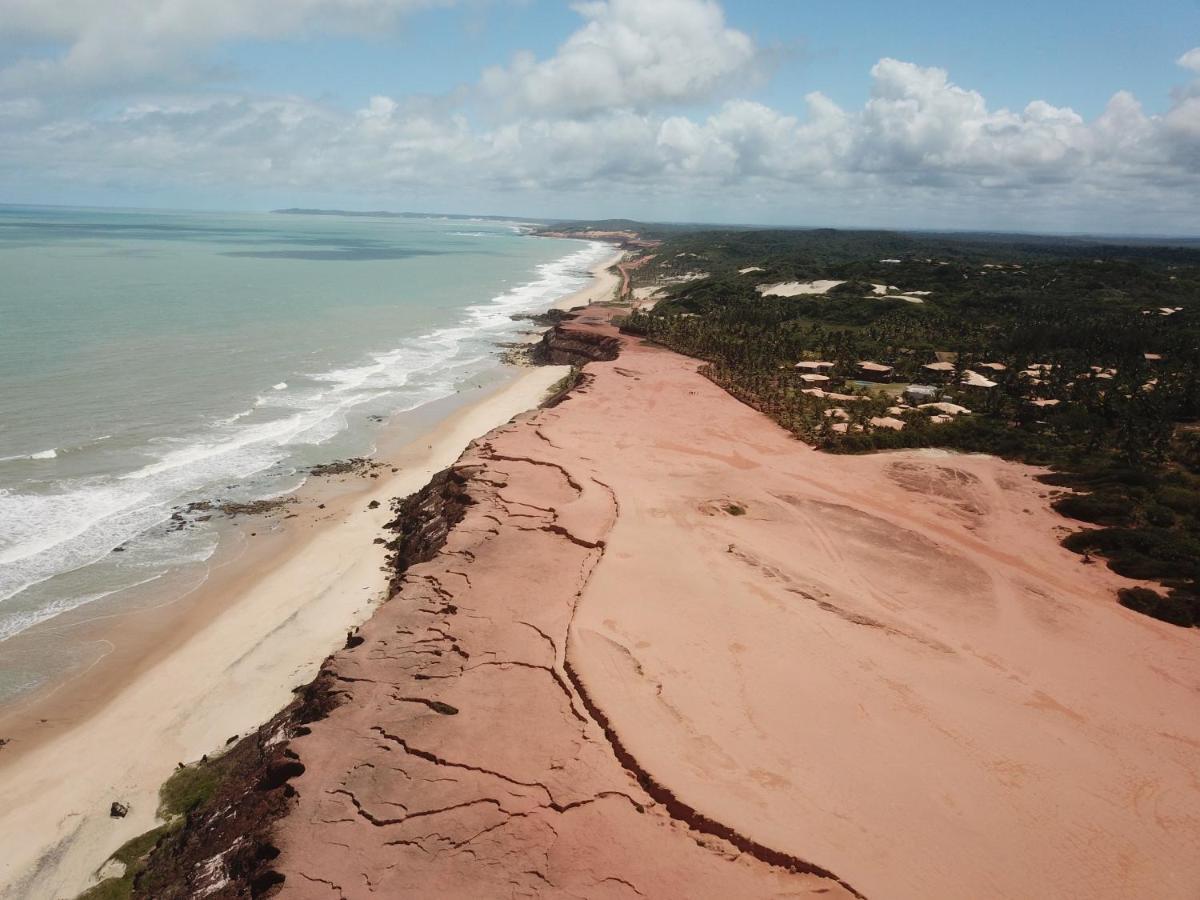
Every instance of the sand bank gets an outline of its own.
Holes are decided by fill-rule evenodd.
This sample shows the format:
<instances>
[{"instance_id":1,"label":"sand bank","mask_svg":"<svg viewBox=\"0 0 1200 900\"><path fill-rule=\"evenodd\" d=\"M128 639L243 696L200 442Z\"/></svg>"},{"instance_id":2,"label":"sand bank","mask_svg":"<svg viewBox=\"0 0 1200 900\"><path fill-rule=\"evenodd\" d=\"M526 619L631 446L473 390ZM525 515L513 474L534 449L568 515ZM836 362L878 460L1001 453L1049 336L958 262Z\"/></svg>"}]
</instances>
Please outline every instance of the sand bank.
<instances>
[{"instance_id":1,"label":"sand bank","mask_svg":"<svg viewBox=\"0 0 1200 900\"><path fill-rule=\"evenodd\" d=\"M85 886L98 866L124 841L154 826L157 789L179 761L191 761L222 747L229 737L251 730L289 701L293 687L310 679L321 659L344 641L347 630L369 615L385 590L384 549L374 543L389 517L389 501L419 489L433 473L452 462L470 440L538 403L565 370L555 367L527 370L437 427L432 433L405 447L381 446L379 478L356 477L335 485L316 479L300 493L295 516L274 532L242 541L237 552L218 557L220 564L202 586L177 604L118 617L108 634L110 653L84 677L0 719L0 735L11 741L0 753L0 829L4 851L0 858L0 897L70 898ZM130 805L128 818L111 819L107 810L114 799Z\"/></svg>"},{"instance_id":2,"label":"sand bank","mask_svg":"<svg viewBox=\"0 0 1200 900\"><path fill-rule=\"evenodd\" d=\"M332 656L316 689L334 709L318 721L277 721L255 739L267 766L288 740L303 766L285 816L253 837L283 852L266 866L283 877L287 897L365 896L750 897L1194 898L1200 878L1200 723L1193 711L1200 680L1200 636L1125 610L1112 597L1121 578L1062 549L1057 539L1071 524L1054 513L1035 469L987 457L920 451L847 458L816 453L697 374L696 361L628 341L618 360L590 364L586 382L563 403L495 431L462 458L453 476L423 493L411 530L450 535L433 557L415 551L399 592L363 625L360 644ZM182 898L229 876L221 831L260 787L253 777L223 798L211 820L197 825L196 857L175 859ZM594 309L566 329L571 347L616 336Z\"/></svg>"}]
</instances>

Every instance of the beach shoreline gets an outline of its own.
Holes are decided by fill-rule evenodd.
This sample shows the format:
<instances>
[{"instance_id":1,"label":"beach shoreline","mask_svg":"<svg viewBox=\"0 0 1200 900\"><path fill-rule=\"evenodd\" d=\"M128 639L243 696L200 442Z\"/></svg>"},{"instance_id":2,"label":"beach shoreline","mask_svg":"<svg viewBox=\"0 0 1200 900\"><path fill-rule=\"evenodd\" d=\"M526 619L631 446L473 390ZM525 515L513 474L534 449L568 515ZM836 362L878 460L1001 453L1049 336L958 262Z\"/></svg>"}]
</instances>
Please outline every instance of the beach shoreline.
<instances>
[{"instance_id":1,"label":"beach shoreline","mask_svg":"<svg viewBox=\"0 0 1200 900\"><path fill-rule=\"evenodd\" d=\"M0 712L0 794L7 800L0 819L7 850L0 864L0 897L72 897L94 880L95 872L123 842L155 826L158 788L177 765L219 750L229 739L254 728L281 708L352 628L368 617L385 593L383 526L391 516L391 501L420 489L434 473L453 463L471 441L539 403L568 370L558 366L511 370L501 384L467 400L425 434L386 425L380 432L372 469L347 476L310 478L271 523L257 516L230 523L202 584L160 604L79 623L104 648L87 668L25 697ZM594 267L589 284L554 304L567 309L609 298L615 279L607 269L619 255ZM120 819L107 816L112 801L129 806L129 815Z\"/></svg>"}]
</instances>

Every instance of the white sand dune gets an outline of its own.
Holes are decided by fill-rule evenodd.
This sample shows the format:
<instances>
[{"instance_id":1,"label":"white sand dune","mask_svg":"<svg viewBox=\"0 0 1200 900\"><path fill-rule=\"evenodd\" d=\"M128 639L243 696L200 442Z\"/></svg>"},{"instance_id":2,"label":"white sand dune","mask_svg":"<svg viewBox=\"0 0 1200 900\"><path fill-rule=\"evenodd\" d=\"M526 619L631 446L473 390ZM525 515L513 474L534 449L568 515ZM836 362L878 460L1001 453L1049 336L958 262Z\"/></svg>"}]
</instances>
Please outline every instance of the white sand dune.
<instances>
[{"instance_id":1,"label":"white sand dune","mask_svg":"<svg viewBox=\"0 0 1200 900\"><path fill-rule=\"evenodd\" d=\"M846 282L833 280L819 280L810 282L787 282L769 285L758 285L757 291L764 296L772 296L789 297L805 295L821 295L827 293L830 289Z\"/></svg>"}]
</instances>

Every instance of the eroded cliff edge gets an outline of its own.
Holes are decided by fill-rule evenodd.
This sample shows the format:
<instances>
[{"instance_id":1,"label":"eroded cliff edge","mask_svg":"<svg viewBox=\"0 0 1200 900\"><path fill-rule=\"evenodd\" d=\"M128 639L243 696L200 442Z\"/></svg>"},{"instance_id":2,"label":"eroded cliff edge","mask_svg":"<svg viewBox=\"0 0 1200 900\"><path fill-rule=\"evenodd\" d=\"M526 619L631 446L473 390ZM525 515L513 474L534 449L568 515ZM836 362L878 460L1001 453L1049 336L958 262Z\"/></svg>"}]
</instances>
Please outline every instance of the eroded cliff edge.
<instances>
[{"instance_id":1,"label":"eroded cliff edge","mask_svg":"<svg viewBox=\"0 0 1200 900\"><path fill-rule=\"evenodd\" d=\"M570 666L566 652L577 603L604 551L618 512L617 498L584 458L558 449L542 427L555 410L530 412L474 444L454 467L439 474L420 493L396 503L390 561L393 595L273 720L231 748L224 760L227 775L214 798L189 816L186 827L160 844L137 883L137 896L161 898L209 897L518 896L611 897L850 896L855 893L818 865L760 844L699 813L640 768ZM545 334L537 353L546 363L579 365L618 357L620 338L585 327L559 326ZM571 402L587 402L587 373L574 384Z\"/></svg>"},{"instance_id":2,"label":"eroded cliff edge","mask_svg":"<svg viewBox=\"0 0 1200 900\"><path fill-rule=\"evenodd\" d=\"M395 594L276 721L239 746L247 767L223 797L192 817L191 856L174 855L173 894L146 887L142 896L447 897L755 897L860 894L909 900L935 897L1194 898L1200 870L1192 849L1200 839L1200 724L1192 714L1200 666L1194 635L1125 610L1113 600L1119 577L1066 551L1039 470L987 456L918 451L848 457L815 453L698 374L696 361L630 340L617 359L589 363L563 403L522 417L478 442L451 471L398 509ZM547 338L573 364L620 338L594 307Z\"/></svg>"}]
</instances>

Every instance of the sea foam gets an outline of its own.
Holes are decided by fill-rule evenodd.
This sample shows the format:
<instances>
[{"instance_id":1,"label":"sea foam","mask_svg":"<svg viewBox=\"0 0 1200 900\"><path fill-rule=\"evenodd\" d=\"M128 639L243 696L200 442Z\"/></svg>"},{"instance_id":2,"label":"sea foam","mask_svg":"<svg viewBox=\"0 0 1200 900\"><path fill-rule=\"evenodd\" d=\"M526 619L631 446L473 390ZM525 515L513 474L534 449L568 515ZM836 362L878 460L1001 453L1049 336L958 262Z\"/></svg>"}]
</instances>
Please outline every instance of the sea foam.
<instances>
[{"instance_id":1,"label":"sea foam","mask_svg":"<svg viewBox=\"0 0 1200 900\"><path fill-rule=\"evenodd\" d=\"M296 448L326 443L347 428L349 412L365 403L399 413L451 395L462 380L494 362L496 341L516 336L522 327L511 316L540 310L586 283L589 268L610 251L605 244L591 243L559 260L538 266L534 278L485 302L466 307L456 323L405 339L392 349L368 354L358 363L315 373L292 373L258 396L253 408L220 418L194 433L151 441L142 450L148 462L116 476L68 479L39 486L39 490L0 489L0 602L15 597L36 585L102 560L117 546L127 550L122 562L137 563L140 544L163 526L180 504L226 494L229 485L243 485L255 478L259 496L272 492L271 474L292 475L296 468L288 462ZM64 611L112 593L53 598L37 609L5 618L0 603L0 640ZM21 458L47 461L55 459L58 450L47 450ZM167 535L178 541L181 559L187 556L183 537Z\"/></svg>"}]
</instances>

